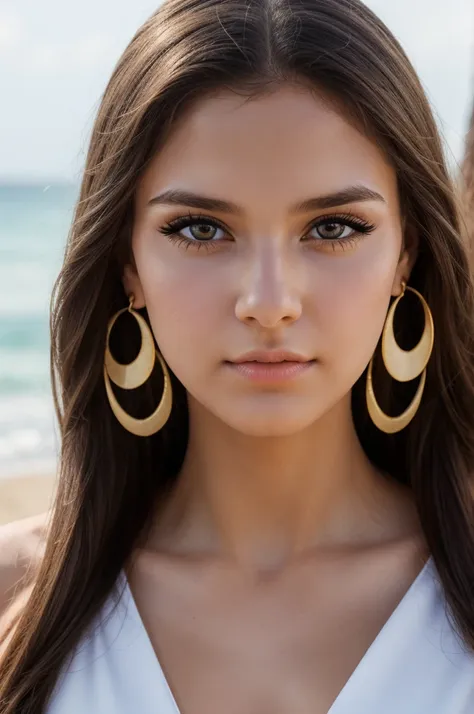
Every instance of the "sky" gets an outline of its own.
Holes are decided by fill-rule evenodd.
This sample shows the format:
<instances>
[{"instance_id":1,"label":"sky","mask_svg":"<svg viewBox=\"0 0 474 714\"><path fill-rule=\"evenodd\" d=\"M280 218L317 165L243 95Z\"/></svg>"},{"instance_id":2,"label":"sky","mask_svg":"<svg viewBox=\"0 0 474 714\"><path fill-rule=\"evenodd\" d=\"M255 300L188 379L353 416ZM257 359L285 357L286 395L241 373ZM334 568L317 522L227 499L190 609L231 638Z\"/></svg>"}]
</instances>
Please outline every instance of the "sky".
<instances>
[{"instance_id":1,"label":"sky","mask_svg":"<svg viewBox=\"0 0 474 714\"><path fill-rule=\"evenodd\" d=\"M137 29L159 5L159 0L138 0L118 2L114 0L83 0L76 2L61 0L0 0L0 181L79 181L92 124L101 96L115 64ZM382 18L404 47L423 83L436 115L445 140L449 162L456 165L462 158L465 135L474 97L474 0L365 0L367 4Z\"/></svg>"}]
</instances>

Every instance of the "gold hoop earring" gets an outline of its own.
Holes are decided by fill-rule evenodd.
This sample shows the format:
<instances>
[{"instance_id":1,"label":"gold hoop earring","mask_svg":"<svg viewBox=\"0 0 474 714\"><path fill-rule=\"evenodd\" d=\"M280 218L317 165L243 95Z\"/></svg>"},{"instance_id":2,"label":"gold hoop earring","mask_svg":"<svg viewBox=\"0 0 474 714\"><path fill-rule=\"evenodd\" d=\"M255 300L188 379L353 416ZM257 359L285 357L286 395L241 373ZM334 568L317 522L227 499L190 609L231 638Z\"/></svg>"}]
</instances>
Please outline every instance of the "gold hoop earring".
<instances>
[{"instance_id":1,"label":"gold hoop earring","mask_svg":"<svg viewBox=\"0 0 474 714\"><path fill-rule=\"evenodd\" d=\"M392 304L388 312L382 335L382 355L385 366L389 374L396 380L402 382L409 381L419 376L426 367L430 358L434 342L434 326L431 311L426 301L418 291L410 287L403 280L401 293ZM413 349L408 351L400 348L395 339L393 325L395 312L398 304L405 294L405 290L409 290L417 296L423 305L425 324L421 339Z\"/></svg>"},{"instance_id":2,"label":"gold hoop earring","mask_svg":"<svg viewBox=\"0 0 474 714\"><path fill-rule=\"evenodd\" d=\"M108 324L104 362L104 378L107 396L112 410L119 423L127 430L137 436L149 436L158 431L165 425L171 412L172 404L172 392L170 376L165 362L155 345L153 335L148 325L142 316L132 308L135 296L131 295L129 306L120 310L110 319ZM153 371L156 357L158 357L162 368L164 381L163 393L159 405L153 413L144 419L138 419L131 416L119 405L111 386L111 380L120 387L124 389L132 389L144 384ZM118 317L127 310L135 317L140 327L142 344L138 356L130 364L123 364L118 362L112 357L109 346L110 333Z\"/></svg>"},{"instance_id":3,"label":"gold hoop earring","mask_svg":"<svg viewBox=\"0 0 474 714\"><path fill-rule=\"evenodd\" d=\"M429 306L421 294L413 288L407 286L405 281L402 281L402 292L392 304L387 315L382 336L382 356L384 364L389 374L398 381L403 382L409 381L421 375L420 382L413 400L403 413L395 417L390 417L382 411L377 402L373 388L372 378L373 356L368 367L366 387L366 399L369 415L376 426L385 433L395 433L406 427L411 421L419 408L426 381L426 368L432 352L434 341L434 325L432 316ZM407 289L415 293L422 303L425 317L425 325L422 337L417 345L411 350L407 351L400 348L395 339L393 328L394 313L399 302Z\"/></svg>"},{"instance_id":4,"label":"gold hoop earring","mask_svg":"<svg viewBox=\"0 0 474 714\"><path fill-rule=\"evenodd\" d=\"M124 389L133 389L144 384L151 374L153 370L155 361L155 345L148 326L144 318L137 312L132 309L134 297L131 296L129 306L118 311L110 320L108 324L107 337L107 348L105 354L105 364L108 375L113 382L118 386ZM135 359L129 364L123 364L116 361L111 354L109 347L110 334L115 323L119 316L128 311L133 315L139 324L141 335L141 348L139 353Z\"/></svg>"}]
</instances>

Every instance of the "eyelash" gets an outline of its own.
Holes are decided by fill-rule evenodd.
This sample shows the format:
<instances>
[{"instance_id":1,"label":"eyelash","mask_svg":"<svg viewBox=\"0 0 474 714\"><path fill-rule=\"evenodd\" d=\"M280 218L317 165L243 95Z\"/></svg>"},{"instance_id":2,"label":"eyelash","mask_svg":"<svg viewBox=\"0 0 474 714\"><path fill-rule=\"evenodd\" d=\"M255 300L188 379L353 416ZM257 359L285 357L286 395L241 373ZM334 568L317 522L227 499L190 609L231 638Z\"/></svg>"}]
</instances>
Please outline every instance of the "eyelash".
<instances>
[{"instance_id":1,"label":"eyelash","mask_svg":"<svg viewBox=\"0 0 474 714\"><path fill-rule=\"evenodd\" d=\"M180 231L187 227L198 224L209 226L228 232L226 227L219 221L204 215L187 213L187 216L179 217L168 222L159 229L162 234L172 241L184 246L186 249L192 246L193 248L210 250L215 248L217 244L221 243L222 239L216 241L212 239L205 240L191 239L179 235ZM342 214L335 214L327 216L321 216L310 224L307 233L321 225L334 223L348 226L358 233L357 237L353 235L345 238L339 238L333 239L329 238L309 239L309 242L329 244L334 248L338 246L345 248L352 245L359 239L375 230L376 226L349 212Z\"/></svg>"}]
</instances>

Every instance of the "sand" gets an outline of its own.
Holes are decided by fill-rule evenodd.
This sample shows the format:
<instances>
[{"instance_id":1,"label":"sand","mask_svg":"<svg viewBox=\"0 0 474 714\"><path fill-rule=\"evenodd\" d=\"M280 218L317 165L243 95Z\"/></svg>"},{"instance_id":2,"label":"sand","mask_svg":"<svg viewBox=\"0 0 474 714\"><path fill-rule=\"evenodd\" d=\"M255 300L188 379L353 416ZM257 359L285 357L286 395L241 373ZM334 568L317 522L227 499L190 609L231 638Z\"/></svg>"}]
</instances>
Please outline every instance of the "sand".
<instances>
[{"instance_id":1,"label":"sand","mask_svg":"<svg viewBox=\"0 0 474 714\"><path fill-rule=\"evenodd\" d=\"M16 475L12 477L0 477L0 525L24 518L36 515L49 510L52 505L56 484L56 477L52 474Z\"/></svg>"}]
</instances>

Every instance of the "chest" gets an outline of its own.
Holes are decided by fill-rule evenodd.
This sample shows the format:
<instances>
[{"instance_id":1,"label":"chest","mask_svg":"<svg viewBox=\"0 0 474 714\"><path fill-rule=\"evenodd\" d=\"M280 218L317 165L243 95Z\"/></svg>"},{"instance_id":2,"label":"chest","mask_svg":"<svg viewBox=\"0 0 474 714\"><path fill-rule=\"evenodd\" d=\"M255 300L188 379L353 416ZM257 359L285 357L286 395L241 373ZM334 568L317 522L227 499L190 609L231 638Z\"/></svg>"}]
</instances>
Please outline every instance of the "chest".
<instances>
[{"instance_id":1,"label":"chest","mask_svg":"<svg viewBox=\"0 0 474 714\"><path fill-rule=\"evenodd\" d=\"M153 588L153 599L150 590L136 588L135 600L155 654L182 714L284 714L327 714L370 647L396 608L410 584L409 579L389 578L379 584L361 579L346 583L328 580L320 581L306 578L301 582L248 588L237 583L184 589L163 583L163 588Z\"/></svg>"}]
</instances>

